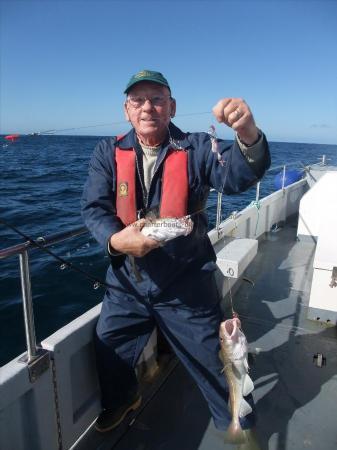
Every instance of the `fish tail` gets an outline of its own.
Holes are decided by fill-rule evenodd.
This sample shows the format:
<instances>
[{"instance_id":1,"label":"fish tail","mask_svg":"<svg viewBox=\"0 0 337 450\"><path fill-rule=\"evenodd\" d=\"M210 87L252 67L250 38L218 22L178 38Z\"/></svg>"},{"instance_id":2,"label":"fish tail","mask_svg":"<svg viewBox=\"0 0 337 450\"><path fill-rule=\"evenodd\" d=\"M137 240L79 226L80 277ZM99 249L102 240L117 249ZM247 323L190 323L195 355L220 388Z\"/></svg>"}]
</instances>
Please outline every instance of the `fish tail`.
<instances>
[{"instance_id":1,"label":"fish tail","mask_svg":"<svg viewBox=\"0 0 337 450\"><path fill-rule=\"evenodd\" d=\"M225 443L238 444L242 444L246 442L246 439L244 431L242 429L239 421L232 420L226 432L225 437Z\"/></svg>"}]
</instances>

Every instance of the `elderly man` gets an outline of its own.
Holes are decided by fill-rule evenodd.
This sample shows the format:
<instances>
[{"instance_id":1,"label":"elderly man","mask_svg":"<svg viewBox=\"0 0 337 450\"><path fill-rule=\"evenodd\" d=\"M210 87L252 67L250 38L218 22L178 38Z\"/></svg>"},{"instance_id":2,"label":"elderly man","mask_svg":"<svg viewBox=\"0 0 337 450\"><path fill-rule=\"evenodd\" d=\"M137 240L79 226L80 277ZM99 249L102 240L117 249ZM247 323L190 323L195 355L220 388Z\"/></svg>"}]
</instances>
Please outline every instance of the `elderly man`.
<instances>
[{"instance_id":1,"label":"elderly man","mask_svg":"<svg viewBox=\"0 0 337 450\"><path fill-rule=\"evenodd\" d=\"M225 431L230 421L230 414L226 408L228 393L218 356L218 331L222 316L214 276L216 257L207 235L207 219L205 207L210 187L229 195L246 190L260 179L270 163L268 145L263 134L257 127L248 105L241 98L222 98L213 109L215 119L236 131L235 142L230 145L205 133L184 133L171 122L176 112L176 104L167 81L161 73L145 70L133 75L125 90L124 113L132 128L126 135L102 140L97 146L92 157L82 200L82 214L88 228L99 243L108 251L111 261L107 274L108 285L95 335L95 344L103 410L96 422L96 429L102 432L110 430L118 425L129 411L137 408L141 404L134 367L155 326L159 327L177 355L198 384L207 402L217 428ZM163 244L146 233L143 228L147 217L184 217L189 215L193 223L193 229ZM250 428L253 423L253 413L241 420L243 428Z\"/></svg>"}]
</instances>

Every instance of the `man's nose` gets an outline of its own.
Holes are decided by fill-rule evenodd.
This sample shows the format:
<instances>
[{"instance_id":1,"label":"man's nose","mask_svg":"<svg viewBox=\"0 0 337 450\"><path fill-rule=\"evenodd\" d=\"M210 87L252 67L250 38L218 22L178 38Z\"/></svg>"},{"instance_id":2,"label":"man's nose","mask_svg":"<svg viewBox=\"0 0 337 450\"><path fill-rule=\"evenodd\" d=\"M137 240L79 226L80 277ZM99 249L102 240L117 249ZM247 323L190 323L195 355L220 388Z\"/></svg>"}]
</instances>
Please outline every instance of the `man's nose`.
<instances>
[{"instance_id":1,"label":"man's nose","mask_svg":"<svg viewBox=\"0 0 337 450\"><path fill-rule=\"evenodd\" d=\"M146 98L144 103L143 106L143 110L151 110L153 107L153 105L150 99Z\"/></svg>"}]
</instances>

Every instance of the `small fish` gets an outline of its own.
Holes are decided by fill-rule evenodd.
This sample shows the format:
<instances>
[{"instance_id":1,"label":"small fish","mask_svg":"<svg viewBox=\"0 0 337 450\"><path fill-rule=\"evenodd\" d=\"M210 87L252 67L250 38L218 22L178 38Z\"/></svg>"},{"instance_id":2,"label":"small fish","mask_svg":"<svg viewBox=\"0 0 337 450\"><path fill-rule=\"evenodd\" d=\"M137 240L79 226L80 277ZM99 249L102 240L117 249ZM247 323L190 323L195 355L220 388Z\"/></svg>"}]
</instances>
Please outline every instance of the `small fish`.
<instances>
[{"instance_id":1,"label":"small fish","mask_svg":"<svg viewBox=\"0 0 337 450\"><path fill-rule=\"evenodd\" d=\"M210 137L211 143L211 148L212 152L216 154L219 164L223 166L225 165L225 161L223 160L221 155L219 151L219 149L217 137L214 125L211 125L209 128L208 133Z\"/></svg>"},{"instance_id":2,"label":"small fish","mask_svg":"<svg viewBox=\"0 0 337 450\"><path fill-rule=\"evenodd\" d=\"M219 336L221 349L219 355L224 365L223 369L229 388L229 400L232 419L226 434L226 442L234 444L246 443L246 436L241 427L239 419L252 412L252 408L244 398L254 390L254 385L248 373L248 363L247 359L248 353L248 347L246 338L240 328L241 324L239 319L237 317L225 321L220 324Z\"/></svg>"},{"instance_id":3,"label":"small fish","mask_svg":"<svg viewBox=\"0 0 337 450\"><path fill-rule=\"evenodd\" d=\"M166 242L180 236L186 236L192 232L193 226L193 222L189 216L185 216L181 218L146 218L146 222L144 226L141 231L146 236L156 240L164 244Z\"/></svg>"}]
</instances>

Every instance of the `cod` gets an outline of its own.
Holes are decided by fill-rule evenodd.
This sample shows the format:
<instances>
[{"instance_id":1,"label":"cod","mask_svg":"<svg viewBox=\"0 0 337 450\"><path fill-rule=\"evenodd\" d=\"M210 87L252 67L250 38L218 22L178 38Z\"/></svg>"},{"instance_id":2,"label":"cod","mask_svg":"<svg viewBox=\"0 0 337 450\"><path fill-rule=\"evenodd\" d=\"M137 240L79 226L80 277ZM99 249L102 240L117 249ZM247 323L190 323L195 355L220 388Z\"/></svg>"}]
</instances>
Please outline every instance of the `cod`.
<instances>
[{"instance_id":1,"label":"cod","mask_svg":"<svg viewBox=\"0 0 337 450\"><path fill-rule=\"evenodd\" d=\"M226 435L226 442L234 444L243 444L247 443L247 430L242 430L239 419L247 415L252 412L252 408L244 397L251 393L254 389L254 385L248 373L248 347L246 337L240 328L241 324L239 318L234 318L225 321L220 324L219 335L221 349L219 356L223 364L223 369L229 388L229 401L232 420L228 428Z\"/></svg>"}]
</instances>

